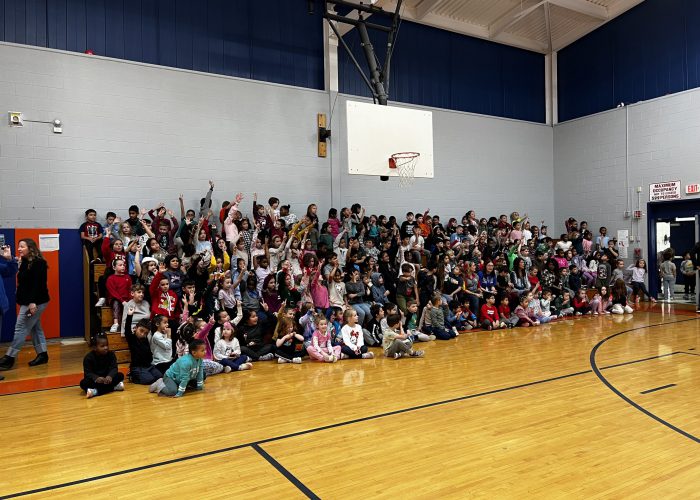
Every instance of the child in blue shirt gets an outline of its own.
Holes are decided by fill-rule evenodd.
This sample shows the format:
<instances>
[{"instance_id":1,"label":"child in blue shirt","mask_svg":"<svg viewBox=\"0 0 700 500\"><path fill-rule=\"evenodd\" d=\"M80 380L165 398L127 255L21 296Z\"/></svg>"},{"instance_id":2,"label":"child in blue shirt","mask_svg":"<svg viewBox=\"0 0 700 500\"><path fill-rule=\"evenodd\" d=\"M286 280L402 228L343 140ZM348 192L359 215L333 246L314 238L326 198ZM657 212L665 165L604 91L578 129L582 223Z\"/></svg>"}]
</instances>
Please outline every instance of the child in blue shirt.
<instances>
[{"instance_id":1,"label":"child in blue shirt","mask_svg":"<svg viewBox=\"0 0 700 500\"><path fill-rule=\"evenodd\" d=\"M187 388L194 388L197 390L203 390L205 376L202 361L206 354L205 341L196 339L189 343L189 354L180 357L166 372L165 376L152 384L149 390L164 396L182 397Z\"/></svg>"}]
</instances>

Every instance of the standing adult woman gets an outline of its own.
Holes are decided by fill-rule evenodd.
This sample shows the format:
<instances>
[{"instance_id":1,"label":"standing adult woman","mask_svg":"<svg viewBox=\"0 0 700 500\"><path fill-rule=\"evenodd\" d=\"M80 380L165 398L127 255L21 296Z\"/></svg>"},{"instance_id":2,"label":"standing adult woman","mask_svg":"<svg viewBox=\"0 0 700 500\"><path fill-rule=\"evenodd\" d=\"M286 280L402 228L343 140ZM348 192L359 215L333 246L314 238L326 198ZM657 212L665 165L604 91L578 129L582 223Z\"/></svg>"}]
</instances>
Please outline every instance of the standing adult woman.
<instances>
[{"instance_id":1,"label":"standing adult woman","mask_svg":"<svg viewBox=\"0 0 700 500\"><path fill-rule=\"evenodd\" d=\"M25 341L26 336L31 333L33 345L37 354L36 358L29 362L30 367L48 363L48 356L46 342L41 323L41 317L49 302L49 296L47 284L47 264L33 239L21 239L18 245L19 267L16 295L16 301L20 308L15 327L14 338L4 357L0 359L0 370L9 370L14 366L15 360Z\"/></svg>"}]
</instances>

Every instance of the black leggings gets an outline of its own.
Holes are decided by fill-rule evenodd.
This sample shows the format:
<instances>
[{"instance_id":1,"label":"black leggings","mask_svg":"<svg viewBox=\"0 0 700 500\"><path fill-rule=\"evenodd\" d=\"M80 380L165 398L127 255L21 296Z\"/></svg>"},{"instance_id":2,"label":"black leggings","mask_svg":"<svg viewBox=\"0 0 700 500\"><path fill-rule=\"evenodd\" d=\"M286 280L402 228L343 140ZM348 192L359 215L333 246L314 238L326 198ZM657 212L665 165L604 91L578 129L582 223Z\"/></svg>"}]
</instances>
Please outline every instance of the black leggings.
<instances>
[{"instance_id":1,"label":"black leggings","mask_svg":"<svg viewBox=\"0 0 700 500\"><path fill-rule=\"evenodd\" d=\"M107 384L97 383L93 380L88 378L81 379L80 386L82 390L87 392L87 389L97 389L97 395L107 394L114 391L114 389L118 384L124 380L124 375L119 371L113 378L111 383Z\"/></svg>"}]
</instances>

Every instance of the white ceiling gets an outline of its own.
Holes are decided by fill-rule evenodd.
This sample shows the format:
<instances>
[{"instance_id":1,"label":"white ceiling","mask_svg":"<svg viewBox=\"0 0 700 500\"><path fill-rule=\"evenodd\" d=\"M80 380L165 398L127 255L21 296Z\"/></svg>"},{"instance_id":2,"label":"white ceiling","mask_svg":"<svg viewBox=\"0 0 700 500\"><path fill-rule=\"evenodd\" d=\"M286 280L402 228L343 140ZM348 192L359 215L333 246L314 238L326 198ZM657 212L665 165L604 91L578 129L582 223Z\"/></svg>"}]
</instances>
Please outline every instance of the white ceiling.
<instances>
[{"instance_id":1,"label":"white ceiling","mask_svg":"<svg viewBox=\"0 0 700 500\"><path fill-rule=\"evenodd\" d=\"M561 49L643 1L639 0L404 0L401 10L401 18L430 26L547 54ZM389 11L395 11L397 0L375 0L375 5ZM349 31L347 27L340 32ZM356 4L361 0L353 0Z\"/></svg>"}]
</instances>

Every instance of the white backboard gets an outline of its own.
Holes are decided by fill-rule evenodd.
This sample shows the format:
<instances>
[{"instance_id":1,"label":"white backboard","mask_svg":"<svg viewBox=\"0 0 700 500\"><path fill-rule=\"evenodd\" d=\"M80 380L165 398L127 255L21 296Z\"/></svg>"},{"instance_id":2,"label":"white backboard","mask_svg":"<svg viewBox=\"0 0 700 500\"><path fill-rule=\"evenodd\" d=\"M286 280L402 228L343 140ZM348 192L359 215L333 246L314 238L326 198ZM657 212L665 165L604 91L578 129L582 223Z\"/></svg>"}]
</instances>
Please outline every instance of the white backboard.
<instances>
[{"instance_id":1,"label":"white backboard","mask_svg":"<svg viewBox=\"0 0 700 500\"><path fill-rule=\"evenodd\" d=\"M432 112L392 106L383 106L364 102L346 101L348 164L348 174L380 176L398 176L397 170L389 168L388 158L394 153L407 152L420 152L414 173L415 177L434 178L433 141Z\"/></svg>"}]
</instances>

